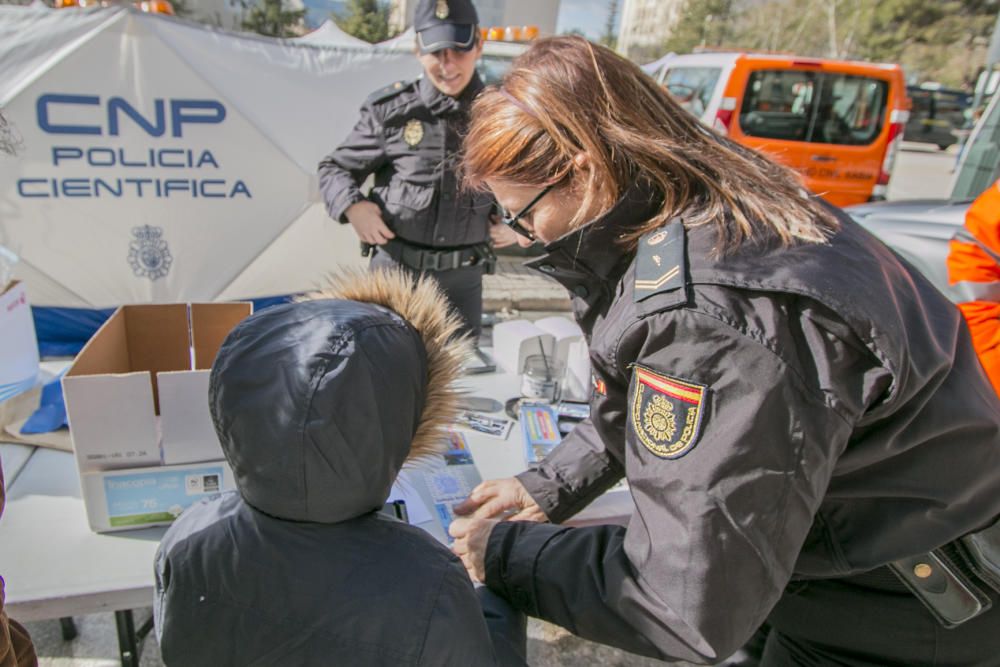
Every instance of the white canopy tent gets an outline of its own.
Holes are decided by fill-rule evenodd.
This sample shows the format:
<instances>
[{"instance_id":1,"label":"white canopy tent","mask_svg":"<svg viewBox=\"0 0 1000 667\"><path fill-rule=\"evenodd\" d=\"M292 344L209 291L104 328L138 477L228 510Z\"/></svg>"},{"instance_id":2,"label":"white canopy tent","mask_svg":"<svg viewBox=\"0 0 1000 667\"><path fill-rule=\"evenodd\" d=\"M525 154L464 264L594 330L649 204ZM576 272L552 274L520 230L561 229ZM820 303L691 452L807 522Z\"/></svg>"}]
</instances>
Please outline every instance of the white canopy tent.
<instances>
[{"instance_id":1,"label":"white canopy tent","mask_svg":"<svg viewBox=\"0 0 1000 667\"><path fill-rule=\"evenodd\" d=\"M22 138L17 157L0 156L0 241L22 257L14 275L26 282L30 301L41 306L105 308L125 303L232 300L298 292L318 286L331 269L360 262L357 239L349 228L330 221L318 196L316 163L351 131L364 98L377 87L420 74L413 57L369 48L332 47L225 32L170 17L142 13L131 8L56 10L0 5L0 108Z\"/></svg>"},{"instance_id":2,"label":"white canopy tent","mask_svg":"<svg viewBox=\"0 0 1000 667\"><path fill-rule=\"evenodd\" d=\"M328 19L311 32L303 36L289 40L295 43L322 46L365 48L370 48L372 44L348 34L338 27L334 21Z\"/></svg>"}]
</instances>

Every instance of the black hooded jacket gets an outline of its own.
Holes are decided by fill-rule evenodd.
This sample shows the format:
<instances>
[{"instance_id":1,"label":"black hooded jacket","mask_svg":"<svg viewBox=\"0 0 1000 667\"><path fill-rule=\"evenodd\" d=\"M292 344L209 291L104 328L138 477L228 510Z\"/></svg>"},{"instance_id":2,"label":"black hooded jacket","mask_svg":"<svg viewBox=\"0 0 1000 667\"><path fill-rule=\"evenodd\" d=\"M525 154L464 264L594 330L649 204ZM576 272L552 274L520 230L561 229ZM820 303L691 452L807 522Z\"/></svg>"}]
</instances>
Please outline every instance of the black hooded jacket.
<instances>
[{"instance_id":1,"label":"black hooded jacket","mask_svg":"<svg viewBox=\"0 0 1000 667\"><path fill-rule=\"evenodd\" d=\"M425 532L378 513L428 414L441 403L434 397L434 359L414 325L391 309L372 303L324 299L269 308L242 322L227 338L213 367L209 399L213 419L239 490L192 506L169 528L156 557L155 621L165 664L178 666L373 665L493 665L497 662L476 593L459 559Z\"/></svg>"}]
</instances>

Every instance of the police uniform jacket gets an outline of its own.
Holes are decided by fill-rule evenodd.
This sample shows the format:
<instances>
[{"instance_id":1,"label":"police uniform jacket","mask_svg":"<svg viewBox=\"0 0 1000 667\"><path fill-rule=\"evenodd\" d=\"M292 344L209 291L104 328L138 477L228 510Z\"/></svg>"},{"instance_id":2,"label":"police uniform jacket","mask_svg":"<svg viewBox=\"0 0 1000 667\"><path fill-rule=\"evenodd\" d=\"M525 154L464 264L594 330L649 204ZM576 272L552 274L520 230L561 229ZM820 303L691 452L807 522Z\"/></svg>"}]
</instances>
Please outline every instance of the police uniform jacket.
<instances>
[{"instance_id":1,"label":"police uniform jacket","mask_svg":"<svg viewBox=\"0 0 1000 667\"><path fill-rule=\"evenodd\" d=\"M369 198L382 209L383 219L400 240L427 247L452 248L488 242L489 216L494 206L492 196L463 189L456 174L458 157L471 103L484 86L475 74L466 89L456 98L443 94L425 77L406 83L397 83L376 92L363 105L357 125L341 145L321 161L319 168L320 186L330 217L346 223L345 210L365 198L358 188L368 175L374 173L375 179Z\"/></svg>"},{"instance_id":2,"label":"police uniform jacket","mask_svg":"<svg viewBox=\"0 0 1000 667\"><path fill-rule=\"evenodd\" d=\"M799 244L785 249L764 239L716 259L714 231L709 225L687 229L676 219L642 238L634 254L619 245L621 234L652 217L660 203L647 189L634 188L607 216L550 244L534 265L573 292L575 314L589 337L595 382L590 421L582 422L540 465L518 477L553 522L562 522L624 476L637 508L628 526L569 527L504 521L492 529L486 553L486 583L524 611L559 624L584 637L662 659L715 662L738 649L766 617L791 579L836 577L869 570L896 559L923 553L992 523L1000 514L1000 404L978 363L960 314L930 283L845 215L836 212L842 228L825 244Z\"/></svg>"}]
</instances>

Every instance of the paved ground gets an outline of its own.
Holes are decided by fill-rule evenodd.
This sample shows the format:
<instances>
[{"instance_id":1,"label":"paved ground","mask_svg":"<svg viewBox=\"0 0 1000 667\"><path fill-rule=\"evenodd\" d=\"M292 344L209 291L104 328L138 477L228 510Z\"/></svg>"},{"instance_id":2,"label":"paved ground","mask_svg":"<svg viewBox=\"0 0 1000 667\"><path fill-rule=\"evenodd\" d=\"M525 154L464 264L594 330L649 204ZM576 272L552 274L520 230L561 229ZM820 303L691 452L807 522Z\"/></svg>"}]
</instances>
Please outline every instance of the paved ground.
<instances>
[{"instance_id":1,"label":"paved ground","mask_svg":"<svg viewBox=\"0 0 1000 667\"><path fill-rule=\"evenodd\" d=\"M892 200L939 198L947 198L951 191L954 178L953 170L957 156L958 146L952 146L943 152L932 144L903 142L888 188L887 198Z\"/></svg>"},{"instance_id":2,"label":"paved ground","mask_svg":"<svg viewBox=\"0 0 1000 667\"><path fill-rule=\"evenodd\" d=\"M117 644L113 613L83 616L76 619L79 635L74 641L62 641L58 620L25 624L40 650L40 667L117 667L120 663L117 658ZM529 625L528 662L534 667L650 667L664 663L634 655L578 639L558 627L533 620ZM163 667L155 637L149 635L142 644L140 667ZM136 610L136 624L142 623L151 615L151 609Z\"/></svg>"},{"instance_id":3,"label":"paved ground","mask_svg":"<svg viewBox=\"0 0 1000 667\"><path fill-rule=\"evenodd\" d=\"M496 274L484 277L484 311L489 312L508 313L527 311L557 311L569 309L569 300L567 291L558 282L522 265L527 258L500 255Z\"/></svg>"},{"instance_id":4,"label":"paved ground","mask_svg":"<svg viewBox=\"0 0 1000 667\"><path fill-rule=\"evenodd\" d=\"M484 284L484 308L501 318L522 317L533 319L545 313L566 311L569 302L564 289L551 279L523 267L525 256L501 256L496 275L486 277ZM113 667L117 664L117 642L113 613L77 617L80 636L72 642L62 641L58 621L30 623L28 627L39 648L41 667ZM664 663L643 658L581 640L554 626L533 620L529 626L529 663L536 667L626 667L645 667ZM889 188L889 199L927 198L946 197L950 191L956 147L943 152L930 145L905 143L899 155L894 175ZM162 665L154 636L145 639L141 667L158 667ZM150 614L149 609L136 612L136 624L141 624Z\"/></svg>"}]
</instances>

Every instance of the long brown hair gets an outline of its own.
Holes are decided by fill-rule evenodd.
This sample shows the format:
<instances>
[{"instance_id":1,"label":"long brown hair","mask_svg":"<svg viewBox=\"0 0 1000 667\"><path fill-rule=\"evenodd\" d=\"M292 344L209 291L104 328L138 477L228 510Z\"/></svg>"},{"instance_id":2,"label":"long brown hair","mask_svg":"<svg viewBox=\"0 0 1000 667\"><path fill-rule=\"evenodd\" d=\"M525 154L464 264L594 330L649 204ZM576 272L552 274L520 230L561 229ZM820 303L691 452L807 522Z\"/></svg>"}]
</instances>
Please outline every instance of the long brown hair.
<instances>
[{"instance_id":1,"label":"long brown hair","mask_svg":"<svg viewBox=\"0 0 1000 667\"><path fill-rule=\"evenodd\" d=\"M679 106L669 94L634 64L611 51L574 35L541 39L515 61L499 88L486 89L474 103L464 151L464 178L470 187L482 189L487 178L540 187L582 175L573 158L582 151L590 158L580 194L581 205L570 226L584 225L587 210L608 211L638 177L648 180L659 192L664 202L658 214L638 227L629 242L680 214L687 227L711 224L718 229L717 250L721 255L747 240L774 234L787 246L797 241L822 243L838 227L835 219L806 192L795 173L707 128Z\"/></svg>"}]
</instances>

